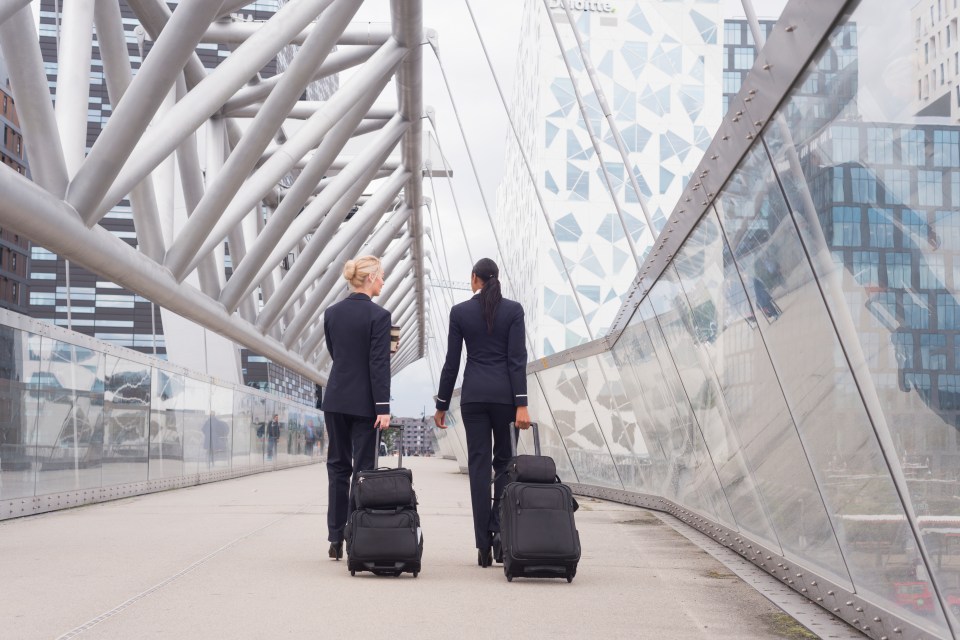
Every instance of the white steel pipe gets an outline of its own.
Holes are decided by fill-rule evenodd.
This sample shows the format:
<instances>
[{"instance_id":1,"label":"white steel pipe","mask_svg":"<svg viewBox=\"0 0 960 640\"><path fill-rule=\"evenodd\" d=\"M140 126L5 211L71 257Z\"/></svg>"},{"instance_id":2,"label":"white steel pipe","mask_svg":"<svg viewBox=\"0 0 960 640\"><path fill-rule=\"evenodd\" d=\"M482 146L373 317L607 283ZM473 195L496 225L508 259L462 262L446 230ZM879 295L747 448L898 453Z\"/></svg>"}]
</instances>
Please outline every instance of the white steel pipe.
<instances>
[{"instance_id":1,"label":"white steel pipe","mask_svg":"<svg viewBox=\"0 0 960 640\"><path fill-rule=\"evenodd\" d=\"M305 24L311 21L330 0L303 0L284 5L258 32L223 61L214 71L207 75L192 49L187 56L186 78L188 86L195 85L185 98L172 107L164 117L143 135L112 185L91 217L98 220L137 183L175 150L182 140L222 107L224 102L277 54L290 31L297 32ZM163 13L162 8L154 7L152 0L129 0L131 7L140 15L140 4L150 9L150 26L155 28ZM193 64L200 65L199 71Z\"/></svg>"},{"instance_id":2,"label":"white steel pipe","mask_svg":"<svg viewBox=\"0 0 960 640\"><path fill-rule=\"evenodd\" d=\"M407 125L397 117L376 142L365 149L349 167L337 176L328 188L323 191L311 205L297 215L295 211L286 218L270 223L248 251L248 255L236 269L224 290L221 300L228 309L232 309L241 296L250 290L263 276L265 270L270 270L319 222L313 237L325 241L331 237L350 209L335 212L332 208L348 192L353 200L361 194L384 158L391 150Z\"/></svg>"},{"instance_id":3,"label":"white steel pipe","mask_svg":"<svg viewBox=\"0 0 960 640\"><path fill-rule=\"evenodd\" d=\"M310 40L301 48L288 69L283 80L270 95L244 136L227 159L223 169L214 180L209 181L203 198L178 239L169 250L164 263L178 279L184 278L186 267L202 245L204 240L255 165L309 82L313 68L326 56L334 45L335 38L349 22L360 4L360 0L349 0L340 3L324 12L319 28L313 31Z\"/></svg>"},{"instance_id":4,"label":"white steel pipe","mask_svg":"<svg viewBox=\"0 0 960 640\"><path fill-rule=\"evenodd\" d=\"M73 178L81 168L86 150L88 106L92 51L94 0L75 0L62 6L62 33L59 43L55 114L66 162L68 175Z\"/></svg>"},{"instance_id":5,"label":"white steel pipe","mask_svg":"<svg viewBox=\"0 0 960 640\"><path fill-rule=\"evenodd\" d=\"M326 381L318 370L274 340L264 337L253 326L230 314L220 305L189 285L178 283L166 270L102 227L87 228L67 204L13 171L0 171L0 191L5 195L0 200L0 220L21 232L25 236L63 257L168 309L243 345L260 354L321 384Z\"/></svg>"},{"instance_id":6,"label":"white steel pipe","mask_svg":"<svg viewBox=\"0 0 960 640\"><path fill-rule=\"evenodd\" d=\"M231 22L216 22L210 25L201 41L210 44L237 45L242 43L255 34L259 24L255 22L247 22L233 21ZM353 45L381 44L391 37L391 31L388 24L372 23L360 23L352 26L343 31L336 43L338 46ZM288 44L302 45L308 38L316 26L312 25L304 29L290 40Z\"/></svg>"},{"instance_id":7,"label":"white steel pipe","mask_svg":"<svg viewBox=\"0 0 960 640\"><path fill-rule=\"evenodd\" d=\"M96 2L94 17L99 48L110 101L112 105L118 105L132 80L132 72L120 8L116 2ZM155 261L162 262L165 251L165 247L153 179L149 175L134 187L130 195L134 226L139 250Z\"/></svg>"},{"instance_id":8,"label":"white steel pipe","mask_svg":"<svg viewBox=\"0 0 960 640\"><path fill-rule=\"evenodd\" d=\"M65 194L69 178L53 105L51 98L33 17L29 8L23 8L0 24L0 49L7 63L22 130L24 142L32 176L36 183L60 199Z\"/></svg>"},{"instance_id":9,"label":"white steel pipe","mask_svg":"<svg viewBox=\"0 0 960 640\"><path fill-rule=\"evenodd\" d=\"M271 324L279 315L285 312L293 301L300 298L335 258L340 255L352 234L360 234L367 237L402 187L408 176L404 170L398 169L394 176L377 190L373 197L368 200L351 219L343 223L335 235L325 247L317 249L314 242L321 234L315 234L306 245L291 269L287 273L281 282L276 294L269 305L265 306L257 320L257 326L262 330L264 326Z\"/></svg>"},{"instance_id":10,"label":"white steel pipe","mask_svg":"<svg viewBox=\"0 0 960 640\"><path fill-rule=\"evenodd\" d=\"M339 250L334 258L328 260L329 266L315 288L307 298L299 311L299 315L285 330L282 341L288 347L292 347L308 327L306 320L315 315L323 312L328 304L332 302L330 296L340 275L339 270L331 266L341 264L354 257L368 236L370 230L360 228L355 234L353 229L343 235L344 242L335 248ZM407 222L408 212L405 207L401 212L395 213L385 225L378 232L394 234ZM371 213L375 213L375 209L371 209ZM357 223L363 225L362 220Z\"/></svg>"},{"instance_id":11,"label":"white steel pipe","mask_svg":"<svg viewBox=\"0 0 960 640\"><path fill-rule=\"evenodd\" d=\"M177 79L203 32L203 26L214 18L221 2L201 0L182 0L125 93L123 99L114 105L113 113L68 187L66 200L79 212L89 227L103 218L97 208L163 101ZM87 101L85 91L83 97L83 118L86 123ZM142 177L129 186L123 195L141 181ZM88 77L82 78L86 89ZM117 202L109 202L108 210ZM93 7L91 0L91 21Z\"/></svg>"}]
</instances>

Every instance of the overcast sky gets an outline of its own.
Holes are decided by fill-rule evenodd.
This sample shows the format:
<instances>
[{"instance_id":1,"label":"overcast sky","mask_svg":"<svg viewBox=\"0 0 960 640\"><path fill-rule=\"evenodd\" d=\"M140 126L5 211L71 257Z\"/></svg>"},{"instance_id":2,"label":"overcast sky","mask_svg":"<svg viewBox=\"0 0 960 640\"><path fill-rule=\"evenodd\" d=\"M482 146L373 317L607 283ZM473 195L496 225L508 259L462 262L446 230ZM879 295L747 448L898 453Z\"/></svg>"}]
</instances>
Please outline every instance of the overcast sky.
<instances>
[{"instance_id":1,"label":"overcast sky","mask_svg":"<svg viewBox=\"0 0 960 640\"><path fill-rule=\"evenodd\" d=\"M492 209L496 204L496 191L503 175L505 143L510 132L508 121L471 20L465 0L424 0L424 27L438 32L440 55L465 127L467 140L474 155L487 201ZM441 216L443 238L450 249L448 257L452 280L466 282L469 278L471 265L463 248L463 241L450 192L453 186L475 258L495 254L494 240L436 58L429 47L425 47L423 60L424 86L424 106L433 106L440 144L454 173L452 181L433 179L437 199L435 211ZM522 11L526 0L470 0L496 73L509 103L512 92ZM401 416L416 416L433 413L433 387L425 359L405 368L393 381L393 414ZM358 21L389 22L389 0L366 0L356 17ZM761 19L780 16L785 0L754 0L754 6ZM740 0L719 0L725 18L742 18L744 14ZM424 195L433 198L430 181L424 180ZM465 299L470 292L456 291L457 300ZM434 167L440 164L439 158L433 157ZM438 229L433 234L439 240Z\"/></svg>"}]
</instances>

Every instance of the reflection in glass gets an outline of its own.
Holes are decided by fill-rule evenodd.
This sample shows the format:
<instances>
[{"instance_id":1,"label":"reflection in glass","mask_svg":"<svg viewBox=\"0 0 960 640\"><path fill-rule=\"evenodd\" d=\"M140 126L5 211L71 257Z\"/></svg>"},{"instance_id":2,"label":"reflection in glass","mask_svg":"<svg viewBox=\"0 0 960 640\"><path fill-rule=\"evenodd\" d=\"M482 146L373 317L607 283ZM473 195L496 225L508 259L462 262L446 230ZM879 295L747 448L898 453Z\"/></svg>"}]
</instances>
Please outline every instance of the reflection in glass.
<instances>
[{"instance_id":1,"label":"reflection in glass","mask_svg":"<svg viewBox=\"0 0 960 640\"><path fill-rule=\"evenodd\" d=\"M828 509L856 591L901 609L907 617L913 613L897 604L897 585L906 581L928 584L916 543L905 520L904 511L831 320L773 170L762 147L755 147L745 158L720 195L718 208L721 224L753 308L759 310L756 320ZM942 625L944 621L937 607L931 620L919 616L917 625ZM893 518L886 526L877 526L874 518L879 514Z\"/></svg>"},{"instance_id":2,"label":"reflection in glass","mask_svg":"<svg viewBox=\"0 0 960 640\"><path fill-rule=\"evenodd\" d=\"M715 212L709 212L691 233L675 262L685 296L690 302L689 318L695 339L689 342L708 363L720 390L731 438L736 440L750 469L750 482L756 484L777 540L785 555L815 564L840 584L850 584L832 527L757 326L757 315L750 303L742 281L721 232Z\"/></svg>"},{"instance_id":3,"label":"reflection in glass","mask_svg":"<svg viewBox=\"0 0 960 640\"><path fill-rule=\"evenodd\" d=\"M229 468L231 462L233 413L233 390L215 385L211 385L211 396L210 400L211 412L203 427L204 433L204 445L206 452L207 470Z\"/></svg>"},{"instance_id":4,"label":"reflection in glass","mask_svg":"<svg viewBox=\"0 0 960 640\"><path fill-rule=\"evenodd\" d=\"M585 388L587 397L591 402L601 430L622 484L624 488L636 491L651 491L650 487L645 487L644 470L651 466L650 456L638 423L637 413L628 391L628 386L624 381L627 372L617 371L617 364L611 352L604 352L596 356L575 361Z\"/></svg>"},{"instance_id":5,"label":"reflection in glass","mask_svg":"<svg viewBox=\"0 0 960 640\"><path fill-rule=\"evenodd\" d=\"M207 471L207 462L209 455L205 446L205 426L210 416L210 383L197 380L184 376L183 428L184 474L190 474Z\"/></svg>"},{"instance_id":6,"label":"reflection in glass","mask_svg":"<svg viewBox=\"0 0 960 640\"><path fill-rule=\"evenodd\" d=\"M43 337L38 352L31 347L30 359L38 358L38 369L31 373L28 395L36 398L36 438L35 461L37 473L37 495L75 489L101 486L101 463L104 439L103 426L104 386L103 355L85 348Z\"/></svg>"},{"instance_id":7,"label":"reflection in glass","mask_svg":"<svg viewBox=\"0 0 960 640\"><path fill-rule=\"evenodd\" d=\"M669 465L667 479L681 504L710 516L733 528L737 528L727 500L722 490L715 466L711 460L689 400L686 395L668 344L661 330L662 325L672 322L672 316L680 312L677 306L669 303L677 293L675 284L660 280L652 289L650 295L640 307L640 318L646 324L651 345L656 356L658 370L651 372L661 390L660 400L666 403L661 415L668 420L661 428L665 431L665 442L669 448Z\"/></svg>"},{"instance_id":8,"label":"reflection in glass","mask_svg":"<svg viewBox=\"0 0 960 640\"><path fill-rule=\"evenodd\" d=\"M725 497L738 527L782 553L779 543L771 528L766 506L757 489L727 406L720 390L715 373L704 349L698 348L697 343L708 343L717 338L716 307L712 299L701 289L690 287L682 289L677 271L682 270L687 278L697 278L702 274L704 255L701 248L689 240L672 266L661 275L662 286L656 287L656 294L670 293L670 299L651 297L657 309L672 306L671 312L661 314L661 328L668 345L682 385L718 476Z\"/></svg>"},{"instance_id":9,"label":"reflection in glass","mask_svg":"<svg viewBox=\"0 0 960 640\"><path fill-rule=\"evenodd\" d=\"M251 444L256 438L256 428L254 422L254 408L256 397L251 394L238 391L233 394L232 451L232 467L242 467L250 464Z\"/></svg>"},{"instance_id":10,"label":"reflection in glass","mask_svg":"<svg viewBox=\"0 0 960 640\"><path fill-rule=\"evenodd\" d=\"M150 450L149 475L150 479L178 477L184 474L183 465L184 456L183 409L185 393L185 384L183 376L154 367L153 380L152 409L150 425Z\"/></svg>"},{"instance_id":11,"label":"reflection in glass","mask_svg":"<svg viewBox=\"0 0 960 640\"><path fill-rule=\"evenodd\" d=\"M33 361L30 355L40 353L40 337L10 327L0 326L0 499L33 496L35 487L33 456L35 446L38 393L30 393L37 385L29 386L30 370L36 371L39 360Z\"/></svg>"},{"instance_id":12,"label":"reflection in glass","mask_svg":"<svg viewBox=\"0 0 960 640\"><path fill-rule=\"evenodd\" d=\"M543 389L547 390L547 402L554 422L563 440L574 467L581 482L620 489L622 484L600 428L589 397L580 378L576 364L569 363L550 368L538 373ZM604 402L604 398L593 396L593 403Z\"/></svg>"},{"instance_id":13,"label":"reflection in glass","mask_svg":"<svg viewBox=\"0 0 960 640\"><path fill-rule=\"evenodd\" d=\"M933 19L930 2L862 2L819 55L821 59L837 55L841 33L852 36L856 56L837 72L847 75L848 97L842 109L830 111L817 136L797 134L792 110L786 109L788 130L775 127L765 135L818 278L825 284L826 298L877 429L884 430L888 458L897 460L945 606L954 616L960 608L960 548L952 542L960 515L960 443L956 434L960 424L960 345L958 341L957 288L960 280L960 143L954 47L944 48L944 30L956 39L960 8L946 1ZM917 580L906 566L887 575L894 597ZM901 512L878 510L876 515L891 531L906 527ZM933 615L932 598L921 607L902 598L905 607L922 616ZM839 235L835 216L846 211L848 230ZM820 110L833 99L824 93L809 99ZM835 185L831 190L821 187L828 178ZM918 587L932 597L925 580Z\"/></svg>"},{"instance_id":14,"label":"reflection in glass","mask_svg":"<svg viewBox=\"0 0 960 640\"><path fill-rule=\"evenodd\" d=\"M103 459L103 484L108 485L145 481L148 476L147 464L149 444L152 372L149 366L131 362L112 356L106 356L106 372L104 398Z\"/></svg>"},{"instance_id":15,"label":"reflection in glass","mask_svg":"<svg viewBox=\"0 0 960 640\"><path fill-rule=\"evenodd\" d=\"M529 374L527 378L529 413L532 421L537 422L542 455L549 456L554 459L560 479L565 482L579 482L579 478L576 468L572 465L551 410L551 406L545 397L539 380L536 374ZM520 433L520 447L518 451L522 450L529 454L534 453L534 447L531 430L525 430Z\"/></svg>"}]
</instances>

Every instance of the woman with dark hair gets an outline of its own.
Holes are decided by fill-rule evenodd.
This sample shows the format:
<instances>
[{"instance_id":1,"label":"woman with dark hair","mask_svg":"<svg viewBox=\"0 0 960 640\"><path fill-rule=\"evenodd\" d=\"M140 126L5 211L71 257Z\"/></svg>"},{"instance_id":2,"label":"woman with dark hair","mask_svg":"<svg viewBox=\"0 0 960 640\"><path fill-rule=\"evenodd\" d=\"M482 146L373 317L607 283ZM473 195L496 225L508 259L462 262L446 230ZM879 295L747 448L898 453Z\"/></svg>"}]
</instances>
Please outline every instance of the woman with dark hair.
<instances>
[{"instance_id":1,"label":"woman with dark hair","mask_svg":"<svg viewBox=\"0 0 960 640\"><path fill-rule=\"evenodd\" d=\"M498 501L504 487L506 467L511 456L510 423L515 422L520 429L528 429L530 421L527 409L525 328L523 307L518 303L502 297L500 290L499 269L493 260L484 257L473 266L470 289L477 295L451 308L446 359L441 373L436 405L435 424L445 429L444 420L457 377L463 343L468 347L460 407L467 440L469 477L478 562L482 568L493 564L493 547L499 545L499 524ZM496 481L491 505L491 459Z\"/></svg>"}]
</instances>

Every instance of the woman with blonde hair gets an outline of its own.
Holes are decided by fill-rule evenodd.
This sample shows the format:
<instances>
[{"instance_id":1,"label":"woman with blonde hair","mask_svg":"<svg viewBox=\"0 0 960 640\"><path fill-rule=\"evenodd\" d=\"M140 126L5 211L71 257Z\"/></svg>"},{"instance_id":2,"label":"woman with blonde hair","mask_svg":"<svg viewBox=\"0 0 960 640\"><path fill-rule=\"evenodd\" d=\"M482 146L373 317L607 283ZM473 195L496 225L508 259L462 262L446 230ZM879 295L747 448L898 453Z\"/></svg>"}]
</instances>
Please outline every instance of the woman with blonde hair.
<instances>
[{"instance_id":1,"label":"woman with blonde hair","mask_svg":"<svg viewBox=\"0 0 960 640\"><path fill-rule=\"evenodd\" d=\"M329 441L327 465L328 479L328 534L330 558L338 560L343 556L344 528L353 504L353 487L357 472L372 469L375 463L376 430L389 428L390 421L390 313L371 300L380 294L384 281L384 275L379 258L367 255L346 262L342 274L353 290L347 298L329 307L324 314L324 327L326 346L333 362L322 404Z\"/></svg>"}]
</instances>

